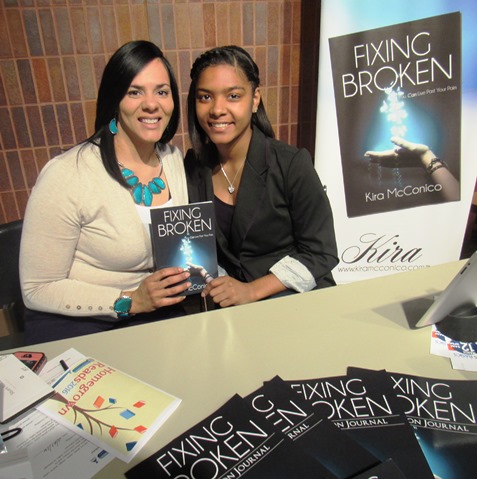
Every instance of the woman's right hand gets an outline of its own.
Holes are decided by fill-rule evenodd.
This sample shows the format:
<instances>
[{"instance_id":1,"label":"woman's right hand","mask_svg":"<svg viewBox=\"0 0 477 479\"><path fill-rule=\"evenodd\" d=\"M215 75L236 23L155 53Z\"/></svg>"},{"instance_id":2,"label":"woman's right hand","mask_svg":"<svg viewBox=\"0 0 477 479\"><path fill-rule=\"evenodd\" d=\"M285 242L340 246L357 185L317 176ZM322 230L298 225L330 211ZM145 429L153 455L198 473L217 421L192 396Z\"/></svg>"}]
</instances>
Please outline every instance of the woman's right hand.
<instances>
[{"instance_id":1,"label":"woman's right hand","mask_svg":"<svg viewBox=\"0 0 477 479\"><path fill-rule=\"evenodd\" d=\"M156 271L146 278L143 281L135 291L124 291L123 294L131 295L132 303L130 313L134 314L146 312L150 312L162 307L169 306L182 302L186 296L176 296L188 289L192 284L186 280L190 277L190 273L182 268L178 267L170 267Z\"/></svg>"}]
</instances>

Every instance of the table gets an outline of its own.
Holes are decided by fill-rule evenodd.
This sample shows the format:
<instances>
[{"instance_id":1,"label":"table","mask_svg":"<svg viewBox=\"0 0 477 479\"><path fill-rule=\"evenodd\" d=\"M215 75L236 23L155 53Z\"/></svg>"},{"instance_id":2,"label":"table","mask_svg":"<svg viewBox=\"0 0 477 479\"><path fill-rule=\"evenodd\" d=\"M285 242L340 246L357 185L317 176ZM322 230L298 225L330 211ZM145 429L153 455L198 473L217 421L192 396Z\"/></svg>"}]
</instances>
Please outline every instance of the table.
<instances>
[{"instance_id":1,"label":"table","mask_svg":"<svg viewBox=\"0 0 477 479\"><path fill-rule=\"evenodd\" d=\"M477 379L477 373L453 370L448 359L429 354L430 328L412 329L434 295L443 290L463 265L463 260L437 266L280 298L247 305L224 309L126 329L37 345L26 348L32 351L44 351L50 359L72 347L182 398L183 402L173 415L128 465L116 459L94 477L98 479L112 479L123 477L123 473L214 411L236 393L246 395L261 386L262 382L278 374L284 379L318 378L345 374L347 366L371 368L446 379Z\"/></svg>"}]
</instances>

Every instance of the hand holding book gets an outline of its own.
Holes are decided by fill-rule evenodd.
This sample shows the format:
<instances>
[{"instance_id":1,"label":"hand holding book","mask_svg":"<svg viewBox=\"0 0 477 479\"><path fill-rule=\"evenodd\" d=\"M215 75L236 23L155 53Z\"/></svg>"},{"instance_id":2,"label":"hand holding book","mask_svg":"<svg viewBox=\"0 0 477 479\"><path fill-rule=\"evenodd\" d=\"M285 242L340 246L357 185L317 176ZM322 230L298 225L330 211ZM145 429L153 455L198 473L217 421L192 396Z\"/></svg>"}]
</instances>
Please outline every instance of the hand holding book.
<instances>
[{"instance_id":1,"label":"hand holding book","mask_svg":"<svg viewBox=\"0 0 477 479\"><path fill-rule=\"evenodd\" d=\"M151 210L151 237L157 273L172 267L180 267L188 279L187 283L178 283L174 288L175 292L179 286L184 286L176 294L183 296L200 293L213 278L218 276L218 271L215 232L215 218L214 207L211 201L186 205L167 207ZM170 294L170 300L175 296Z\"/></svg>"},{"instance_id":2,"label":"hand holding book","mask_svg":"<svg viewBox=\"0 0 477 479\"><path fill-rule=\"evenodd\" d=\"M145 312L151 312L159 308L176 304L182 302L185 296L185 292L190 286L188 280L191 274L186 269L179 267L167 267L159 270L153 273L144 280L135 291L126 291L122 292L132 298L132 303L130 313L135 314Z\"/></svg>"}]
</instances>

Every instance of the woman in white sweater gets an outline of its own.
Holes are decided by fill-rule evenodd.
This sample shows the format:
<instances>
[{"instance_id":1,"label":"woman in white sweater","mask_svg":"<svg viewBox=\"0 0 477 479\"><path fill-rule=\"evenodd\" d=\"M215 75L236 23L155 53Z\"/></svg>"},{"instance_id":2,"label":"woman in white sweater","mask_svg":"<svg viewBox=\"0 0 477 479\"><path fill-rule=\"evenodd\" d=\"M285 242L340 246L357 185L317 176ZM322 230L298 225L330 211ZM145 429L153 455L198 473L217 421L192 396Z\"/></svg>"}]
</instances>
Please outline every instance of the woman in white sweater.
<instances>
[{"instance_id":1,"label":"woman in white sweater","mask_svg":"<svg viewBox=\"0 0 477 479\"><path fill-rule=\"evenodd\" d=\"M176 132L179 120L179 92L171 66L158 47L148 41L134 41L123 45L111 58L105 68L98 94L95 133L83 143L50 160L40 174L30 196L25 215L21 248L20 271L23 296L26 307L26 343L30 344L97 332L185 314L181 304L185 297L180 295L188 286L189 272L180 268L167 268L153 272L153 258L148 228L150 208L188 203L187 187L181 151L168 144Z\"/></svg>"}]
</instances>

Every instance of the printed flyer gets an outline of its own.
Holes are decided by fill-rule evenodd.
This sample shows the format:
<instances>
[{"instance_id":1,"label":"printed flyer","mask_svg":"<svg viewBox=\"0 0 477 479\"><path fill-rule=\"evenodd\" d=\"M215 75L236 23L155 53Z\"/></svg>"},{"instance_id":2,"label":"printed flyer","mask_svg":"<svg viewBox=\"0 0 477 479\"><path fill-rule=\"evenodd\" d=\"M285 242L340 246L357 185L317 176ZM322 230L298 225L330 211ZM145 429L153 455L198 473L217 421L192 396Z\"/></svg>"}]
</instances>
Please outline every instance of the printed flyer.
<instances>
[{"instance_id":1,"label":"printed flyer","mask_svg":"<svg viewBox=\"0 0 477 479\"><path fill-rule=\"evenodd\" d=\"M102 362L92 358L87 358L66 371L63 375L53 386L56 392L53 396L38 407L40 411L124 461L128 463L141 448L175 410L180 405L180 399L124 373Z\"/></svg>"},{"instance_id":2,"label":"printed flyer","mask_svg":"<svg viewBox=\"0 0 477 479\"><path fill-rule=\"evenodd\" d=\"M400 408L389 377L383 372L368 371L356 368L348 368L348 374L344 376L295 381L287 381L296 394L312 405L317 412L324 415L342 430L348 434L382 461L392 459L407 479L433 479L432 474L412 430Z\"/></svg>"},{"instance_id":3,"label":"printed flyer","mask_svg":"<svg viewBox=\"0 0 477 479\"><path fill-rule=\"evenodd\" d=\"M397 397L400 401L410 424L413 428L416 436L435 477L446 479L469 479L474 478L477 465L477 381L447 380L421 377L393 372L389 374L393 382L393 388Z\"/></svg>"},{"instance_id":4,"label":"printed flyer","mask_svg":"<svg viewBox=\"0 0 477 479\"><path fill-rule=\"evenodd\" d=\"M212 414L175 439L169 444L129 470L126 474L127 479L161 478L186 478L203 479L220 478L235 479L245 476L249 479L287 479L293 477L324 479L337 479L320 462L315 460L289 439L282 434L259 413L252 408L239 395L235 395Z\"/></svg>"}]
</instances>

